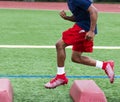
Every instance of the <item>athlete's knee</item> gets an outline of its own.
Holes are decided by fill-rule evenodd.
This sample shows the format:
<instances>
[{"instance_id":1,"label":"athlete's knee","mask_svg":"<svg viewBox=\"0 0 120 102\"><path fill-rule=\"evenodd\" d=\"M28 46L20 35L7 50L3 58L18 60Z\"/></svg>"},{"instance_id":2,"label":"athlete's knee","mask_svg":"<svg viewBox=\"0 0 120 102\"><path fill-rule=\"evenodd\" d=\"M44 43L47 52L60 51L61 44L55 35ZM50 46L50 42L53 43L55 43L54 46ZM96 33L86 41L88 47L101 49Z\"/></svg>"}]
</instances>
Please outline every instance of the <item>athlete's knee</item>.
<instances>
[{"instance_id":1,"label":"athlete's knee","mask_svg":"<svg viewBox=\"0 0 120 102\"><path fill-rule=\"evenodd\" d=\"M71 60L72 62L76 62L76 61L75 57L71 56Z\"/></svg>"},{"instance_id":2,"label":"athlete's knee","mask_svg":"<svg viewBox=\"0 0 120 102\"><path fill-rule=\"evenodd\" d=\"M71 60L72 62L79 63L81 62L81 55L78 53L72 53Z\"/></svg>"},{"instance_id":3,"label":"athlete's knee","mask_svg":"<svg viewBox=\"0 0 120 102\"><path fill-rule=\"evenodd\" d=\"M59 41L58 42L57 41L55 45L57 49L61 44Z\"/></svg>"},{"instance_id":4,"label":"athlete's knee","mask_svg":"<svg viewBox=\"0 0 120 102\"><path fill-rule=\"evenodd\" d=\"M79 56L72 54L71 59L72 62L78 62Z\"/></svg>"},{"instance_id":5,"label":"athlete's knee","mask_svg":"<svg viewBox=\"0 0 120 102\"><path fill-rule=\"evenodd\" d=\"M60 41L58 41L55 46L56 46L56 50L57 49L61 48L62 44Z\"/></svg>"},{"instance_id":6,"label":"athlete's knee","mask_svg":"<svg viewBox=\"0 0 120 102\"><path fill-rule=\"evenodd\" d=\"M77 63L79 61L78 58L79 57L73 56L71 57L71 61Z\"/></svg>"},{"instance_id":7,"label":"athlete's knee","mask_svg":"<svg viewBox=\"0 0 120 102\"><path fill-rule=\"evenodd\" d=\"M65 42L64 44L63 40L59 40L56 44L55 47L56 45L56 49L66 48L65 47Z\"/></svg>"}]
</instances>

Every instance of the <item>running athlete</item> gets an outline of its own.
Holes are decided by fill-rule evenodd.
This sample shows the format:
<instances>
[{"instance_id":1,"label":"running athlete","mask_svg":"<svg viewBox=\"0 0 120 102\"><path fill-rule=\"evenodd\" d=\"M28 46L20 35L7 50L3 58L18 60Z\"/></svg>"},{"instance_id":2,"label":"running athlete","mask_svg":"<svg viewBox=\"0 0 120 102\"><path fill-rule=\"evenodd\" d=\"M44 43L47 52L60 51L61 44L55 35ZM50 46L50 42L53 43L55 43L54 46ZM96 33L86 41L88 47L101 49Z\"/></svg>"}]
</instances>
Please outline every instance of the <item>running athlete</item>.
<instances>
[{"instance_id":1,"label":"running athlete","mask_svg":"<svg viewBox=\"0 0 120 102\"><path fill-rule=\"evenodd\" d=\"M71 16L67 16L66 12L63 10L60 12L60 16L65 20L75 22L72 28L70 28L62 33L62 38L59 39L56 44L57 58L57 73L55 77L49 82L45 84L45 88L50 88L48 89L55 88L58 86L63 85L68 83L68 78L66 77L65 68L65 63L66 55L65 48L70 45L72 45L72 51L71 60L76 63L85 65L92 66L102 69L107 75L110 81L110 83L113 83L114 81L114 61L110 60L111 61L103 61L95 60L86 56L81 55L85 52L92 53L93 49L93 42L95 34L97 34L97 30L96 23L97 25L98 12L90 0L67 0L67 3L69 8L72 13L72 15Z\"/></svg>"}]
</instances>

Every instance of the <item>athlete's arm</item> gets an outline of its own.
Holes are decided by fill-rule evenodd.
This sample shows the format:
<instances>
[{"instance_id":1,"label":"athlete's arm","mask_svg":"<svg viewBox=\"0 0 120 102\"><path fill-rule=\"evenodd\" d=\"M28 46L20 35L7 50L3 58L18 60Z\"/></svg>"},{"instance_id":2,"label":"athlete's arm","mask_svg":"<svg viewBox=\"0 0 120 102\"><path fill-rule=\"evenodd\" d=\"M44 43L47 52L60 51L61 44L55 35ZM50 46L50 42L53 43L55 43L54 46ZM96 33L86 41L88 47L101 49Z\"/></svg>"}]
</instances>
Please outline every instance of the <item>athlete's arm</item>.
<instances>
[{"instance_id":1,"label":"athlete's arm","mask_svg":"<svg viewBox=\"0 0 120 102\"><path fill-rule=\"evenodd\" d=\"M93 40L94 36L94 33L97 22L98 14L97 9L92 5L88 8L88 12L90 13L90 22L91 20L90 28L87 34L86 35L86 39L91 40Z\"/></svg>"},{"instance_id":2,"label":"athlete's arm","mask_svg":"<svg viewBox=\"0 0 120 102\"><path fill-rule=\"evenodd\" d=\"M94 31L97 23L98 13L96 8L92 5L88 8L88 10L90 14L91 25L90 26L90 31Z\"/></svg>"},{"instance_id":3,"label":"athlete's arm","mask_svg":"<svg viewBox=\"0 0 120 102\"><path fill-rule=\"evenodd\" d=\"M75 22L75 19L73 15L71 16L67 16L65 11L63 10L61 11L59 12L61 13L59 13L61 17L65 20L66 20L70 21Z\"/></svg>"}]
</instances>

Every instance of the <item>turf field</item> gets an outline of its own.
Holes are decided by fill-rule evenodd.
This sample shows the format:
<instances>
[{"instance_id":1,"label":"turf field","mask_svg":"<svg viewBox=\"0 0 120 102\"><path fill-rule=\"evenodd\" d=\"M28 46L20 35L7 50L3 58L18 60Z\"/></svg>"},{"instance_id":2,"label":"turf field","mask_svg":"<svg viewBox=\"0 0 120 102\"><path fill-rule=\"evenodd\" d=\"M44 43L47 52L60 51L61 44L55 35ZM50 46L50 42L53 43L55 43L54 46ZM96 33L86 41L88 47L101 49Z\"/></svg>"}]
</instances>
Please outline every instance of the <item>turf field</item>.
<instances>
[{"instance_id":1,"label":"turf field","mask_svg":"<svg viewBox=\"0 0 120 102\"><path fill-rule=\"evenodd\" d=\"M69 77L69 84L65 86L62 86L52 90L45 89L44 84L50 80L50 77L54 76L56 72L56 50L53 48L36 49L32 48L0 48L0 77L6 77L10 79L14 89L14 102L73 102L69 95L69 90L74 80L79 79L79 80L86 79L91 79L95 81L100 88L104 91L107 98L108 102L120 102L120 94L119 89L120 81L119 77L120 73L119 65L120 61L119 52L120 54L120 49L114 50L116 49L95 49L93 54L83 54L92 57L99 60L106 60L113 59L115 62L115 69L116 77L115 81L113 85L110 84L108 78L106 78L103 71L95 68L76 64L71 62L70 57L71 53L71 49L67 49L66 55L67 53L66 64L66 72ZM61 32L68 28L72 26L73 23L66 21L62 20L59 16L59 11L53 11L31 10L27 10L5 9L0 9L0 45L42 45L55 45L56 41L61 37ZM95 38L95 46L120 46L120 22L119 17L120 19L120 13L99 13L98 26L98 30L99 34ZM85 76L95 76L90 78ZM82 77L76 77L74 76L84 76Z\"/></svg>"}]
</instances>

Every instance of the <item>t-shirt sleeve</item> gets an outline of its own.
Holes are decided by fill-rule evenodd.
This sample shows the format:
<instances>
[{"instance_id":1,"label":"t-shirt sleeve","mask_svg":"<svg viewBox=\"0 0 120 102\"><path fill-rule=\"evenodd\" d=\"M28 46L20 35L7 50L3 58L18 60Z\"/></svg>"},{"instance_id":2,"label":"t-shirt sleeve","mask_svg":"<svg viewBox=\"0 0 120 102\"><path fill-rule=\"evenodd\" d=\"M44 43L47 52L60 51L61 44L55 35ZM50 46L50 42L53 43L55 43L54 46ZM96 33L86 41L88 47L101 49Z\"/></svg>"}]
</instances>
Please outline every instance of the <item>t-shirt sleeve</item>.
<instances>
[{"instance_id":1,"label":"t-shirt sleeve","mask_svg":"<svg viewBox=\"0 0 120 102\"><path fill-rule=\"evenodd\" d=\"M89 6L93 3L89 0L75 0L75 2L74 2L76 6L77 6L85 10L88 10Z\"/></svg>"}]
</instances>

